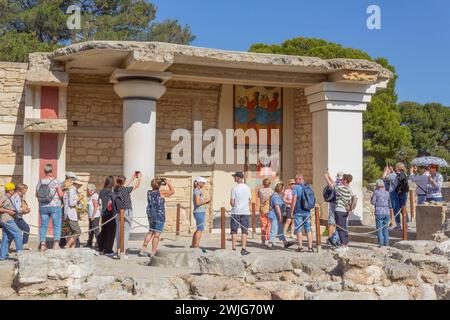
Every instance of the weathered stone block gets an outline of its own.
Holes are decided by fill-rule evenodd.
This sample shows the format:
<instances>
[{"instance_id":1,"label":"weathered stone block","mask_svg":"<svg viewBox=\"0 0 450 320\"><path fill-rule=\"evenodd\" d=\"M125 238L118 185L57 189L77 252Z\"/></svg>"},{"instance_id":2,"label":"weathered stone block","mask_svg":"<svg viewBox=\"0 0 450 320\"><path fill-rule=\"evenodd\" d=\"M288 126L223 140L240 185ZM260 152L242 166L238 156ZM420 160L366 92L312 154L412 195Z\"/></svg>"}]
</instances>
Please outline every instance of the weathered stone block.
<instances>
[{"instance_id":1,"label":"weathered stone block","mask_svg":"<svg viewBox=\"0 0 450 320\"><path fill-rule=\"evenodd\" d=\"M199 261L200 271L205 274L210 274L233 277L245 277L246 274L245 269L245 265L240 255L232 251L226 250L218 250L200 257L198 260Z\"/></svg>"},{"instance_id":2,"label":"weathered stone block","mask_svg":"<svg viewBox=\"0 0 450 320\"><path fill-rule=\"evenodd\" d=\"M67 119L42 119L24 118L24 132L31 133L67 133Z\"/></svg>"},{"instance_id":3,"label":"weathered stone block","mask_svg":"<svg viewBox=\"0 0 450 320\"><path fill-rule=\"evenodd\" d=\"M436 232L441 231L446 218L450 218L450 217L446 217L446 206L430 205L417 205L416 208L416 220L417 240L433 240L433 236Z\"/></svg>"}]
</instances>

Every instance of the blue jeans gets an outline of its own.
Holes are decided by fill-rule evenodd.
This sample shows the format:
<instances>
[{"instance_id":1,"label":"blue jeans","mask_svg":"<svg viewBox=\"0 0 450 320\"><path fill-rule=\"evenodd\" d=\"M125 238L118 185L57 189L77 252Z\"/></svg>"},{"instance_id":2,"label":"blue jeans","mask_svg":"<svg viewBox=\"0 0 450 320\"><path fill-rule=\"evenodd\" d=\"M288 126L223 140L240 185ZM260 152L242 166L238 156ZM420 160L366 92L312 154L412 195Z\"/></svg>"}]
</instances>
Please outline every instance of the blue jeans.
<instances>
[{"instance_id":1,"label":"blue jeans","mask_svg":"<svg viewBox=\"0 0 450 320\"><path fill-rule=\"evenodd\" d=\"M339 235L337 230L330 236L330 240L337 245L340 245L340 240Z\"/></svg>"},{"instance_id":2,"label":"blue jeans","mask_svg":"<svg viewBox=\"0 0 450 320\"><path fill-rule=\"evenodd\" d=\"M56 207L39 207L39 211L41 219L41 224L39 234L40 242L45 242L47 237L47 231L50 219L52 220L53 226L54 241L59 241L61 236L62 212L60 205Z\"/></svg>"},{"instance_id":3,"label":"blue jeans","mask_svg":"<svg viewBox=\"0 0 450 320\"><path fill-rule=\"evenodd\" d=\"M380 230L377 231L378 242L380 246L389 246L389 228L390 216L388 215L377 215L375 216L376 228Z\"/></svg>"},{"instance_id":4,"label":"blue jeans","mask_svg":"<svg viewBox=\"0 0 450 320\"><path fill-rule=\"evenodd\" d=\"M283 225L278 219L277 217L268 216L271 222L271 226L269 238L269 241L272 242L274 241L277 236L282 242L286 241L286 238L284 234Z\"/></svg>"},{"instance_id":5,"label":"blue jeans","mask_svg":"<svg viewBox=\"0 0 450 320\"><path fill-rule=\"evenodd\" d=\"M420 205L425 203L426 201L426 195L417 195L417 204Z\"/></svg>"},{"instance_id":6,"label":"blue jeans","mask_svg":"<svg viewBox=\"0 0 450 320\"><path fill-rule=\"evenodd\" d=\"M30 228L29 226L23 218L15 218L15 222L18 227L22 232L23 230L23 244L28 244Z\"/></svg>"},{"instance_id":7,"label":"blue jeans","mask_svg":"<svg viewBox=\"0 0 450 320\"><path fill-rule=\"evenodd\" d=\"M22 250L23 248L22 240L22 236L21 232L19 228L13 220L6 222L1 222L3 232L1 245L0 252L0 260L5 260L8 256L9 247L11 242L14 240L16 244L16 251L18 252Z\"/></svg>"},{"instance_id":8,"label":"blue jeans","mask_svg":"<svg viewBox=\"0 0 450 320\"><path fill-rule=\"evenodd\" d=\"M401 226L402 216L403 213L397 214L406 204L408 193L405 193L401 195L398 195L395 191L391 191L393 192L390 192L390 197L395 217L396 224L397 226ZM407 218L407 224L409 221L409 217L407 214L406 220Z\"/></svg>"}]
</instances>

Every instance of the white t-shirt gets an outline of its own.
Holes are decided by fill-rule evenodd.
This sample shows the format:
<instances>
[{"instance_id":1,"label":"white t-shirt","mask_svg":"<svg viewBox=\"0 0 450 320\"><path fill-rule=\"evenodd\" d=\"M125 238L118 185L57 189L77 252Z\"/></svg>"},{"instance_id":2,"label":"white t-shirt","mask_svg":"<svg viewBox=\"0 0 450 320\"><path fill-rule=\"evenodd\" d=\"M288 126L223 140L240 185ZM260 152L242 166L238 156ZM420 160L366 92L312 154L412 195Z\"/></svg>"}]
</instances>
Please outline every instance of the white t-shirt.
<instances>
[{"instance_id":1,"label":"white t-shirt","mask_svg":"<svg viewBox=\"0 0 450 320\"><path fill-rule=\"evenodd\" d=\"M231 199L235 199L235 204L232 208L232 214L239 215L250 215L250 213L249 204L252 198L251 190L249 186L243 183L240 183L231 190Z\"/></svg>"},{"instance_id":2,"label":"white t-shirt","mask_svg":"<svg viewBox=\"0 0 450 320\"><path fill-rule=\"evenodd\" d=\"M90 198L89 196L88 207L88 214L89 218L95 217L93 218L99 218L100 216L99 203L98 203L99 199L99 195L95 192L95 194L94 192ZM93 200L96 200L98 204L97 208L97 210L94 214L94 207Z\"/></svg>"}]
</instances>

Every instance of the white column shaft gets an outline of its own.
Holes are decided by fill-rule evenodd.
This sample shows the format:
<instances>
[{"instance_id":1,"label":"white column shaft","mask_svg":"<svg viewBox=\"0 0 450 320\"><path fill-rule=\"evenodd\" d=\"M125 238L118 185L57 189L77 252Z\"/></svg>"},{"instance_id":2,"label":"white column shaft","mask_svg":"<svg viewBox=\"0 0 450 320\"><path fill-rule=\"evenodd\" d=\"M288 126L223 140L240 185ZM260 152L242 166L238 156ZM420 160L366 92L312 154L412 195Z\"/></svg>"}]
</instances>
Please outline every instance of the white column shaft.
<instances>
[{"instance_id":1,"label":"white column shaft","mask_svg":"<svg viewBox=\"0 0 450 320\"><path fill-rule=\"evenodd\" d=\"M134 218L139 219L142 224L146 222L141 219L146 217L146 208L147 204L146 195L147 191L150 187L150 181L154 178L155 164L155 147L156 125L156 101L137 99L123 100L123 113L124 153L123 166L124 174L128 179L136 171L140 171L142 175L141 186L132 193L132 201Z\"/></svg>"}]
</instances>

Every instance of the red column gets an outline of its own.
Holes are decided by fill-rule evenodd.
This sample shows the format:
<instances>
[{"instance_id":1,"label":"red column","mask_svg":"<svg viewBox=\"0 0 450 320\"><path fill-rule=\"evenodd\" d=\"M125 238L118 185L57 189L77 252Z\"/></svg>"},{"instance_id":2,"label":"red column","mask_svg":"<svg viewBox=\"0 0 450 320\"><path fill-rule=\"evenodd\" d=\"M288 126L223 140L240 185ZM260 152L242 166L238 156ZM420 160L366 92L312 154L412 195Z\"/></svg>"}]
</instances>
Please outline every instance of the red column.
<instances>
[{"instance_id":1,"label":"red column","mask_svg":"<svg viewBox=\"0 0 450 320\"><path fill-rule=\"evenodd\" d=\"M39 164L39 176L41 179L44 175L44 171L43 169L46 164L52 164L55 176L57 172L58 146L58 135L53 133L40 133L39 146L39 155L40 159ZM40 103L41 107L41 119L57 119L59 111L59 87L47 87L43 86L41 89L41 99ZM48 232L49 236L53 234L53 226L50 221ZM39 215L39 225L41 223Z\"/></svg>"}]
</instances>

